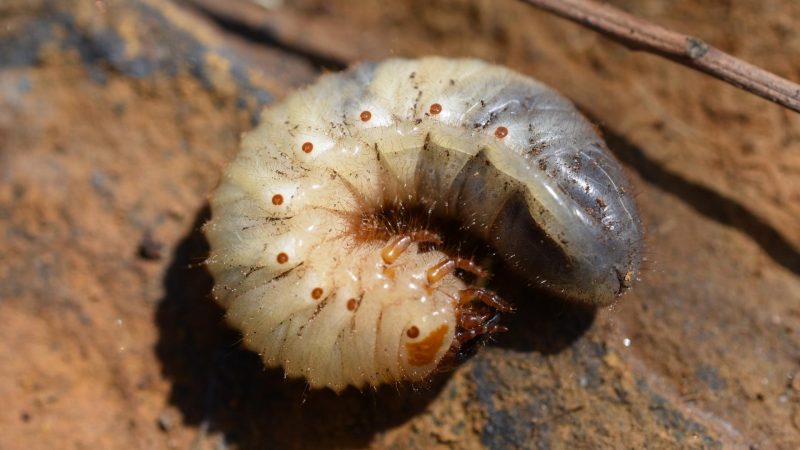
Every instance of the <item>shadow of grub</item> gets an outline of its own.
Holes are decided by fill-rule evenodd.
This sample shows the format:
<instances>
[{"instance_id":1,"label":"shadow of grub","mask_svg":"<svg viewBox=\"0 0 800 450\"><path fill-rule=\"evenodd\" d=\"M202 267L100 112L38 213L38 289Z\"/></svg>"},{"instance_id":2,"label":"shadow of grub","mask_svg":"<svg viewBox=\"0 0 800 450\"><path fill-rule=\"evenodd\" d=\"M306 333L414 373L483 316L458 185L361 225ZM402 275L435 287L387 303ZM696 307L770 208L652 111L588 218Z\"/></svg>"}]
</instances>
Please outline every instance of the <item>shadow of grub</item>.
<instances>
[{"instance_id":1,"label":"shadow of grub","mask_svg":"<svg viewBox=\"0 0 800 450\"><path fill-rule=\"evenodd\" d=\"M494 278L488 287L494 290L506 301L515 306L517 312L510 314L504 314L500 323L508 328L507 332L492 336L488 345L523 352L535 352L544 355L551 355L559 353L567 348L587 331L593 323L596 315L595 307L570 302L534 287L526 280L515 275L511 270L504 267L499 267L494 270Z\"/></svg>"},{"instance_id":2,"label":"shadow of grub","mask_svg":"<svg viewBox=\"0 0 800 450\"><path fill-rule=\"evenodd\" d=\"M185 3L194 10L227 32L237 35L254 43L278 50L284 53L300 57L312 64L319 69L329 71L340 71L348 68L348 62L336 58L330 55L316 52L309 48L294 45L281 39L267 25L252 25L236 17L235 5L224 4L224 8L215 7L211 4L189 0Z\"/></svg>"},{"instance_id":3,"label":"shadow of grub","mask_svg":"<svg viewBox=\"0 0 800 450\"><path fill-rule=\"evenodd\" d=\"M241 348L239 334L224 324L224 311L211 300L212 277L200 263L207 257L209 246L200 228L210 216L207 205L198 213L193 229L177 247L164 279L166 294L159 304L156 318L159 334L156 350L165 377L172 382L169 402L181 411L185 423L211 432L218 431L224 434L226 442L244 448L342 448L366 446L375 434L399 425L420 413L437 397L449 378L447 372L422 385L387 386L362 392L350 387L339 395L329 390L309 390L304 381L285 379L280 369L265 369L257 355ZM507 288L500 290L518 305L519 312L502 318L511 331L494 338L489 345L548 354L556 353L567 347L591 325L595 312L534 294L520 280L499 278Z\"/></svg>"},{"instance_id":4,"label":"shadow of grub","mask_svg":"<svg viewBox=\"0 0 800 450\"><path fill-rule=\"evenodd\" d=\"M362 392L350 388L338 395L329 390L309 390L303 381L284 378L282 370L264 369L258 355L239 346L239 334L224 324L224 311L209 298L213 281L206 269L198 263L204 260L208 252L208 244L199 227L210 217L207 206L197 216L193 230L177 247L165 278L166 295L159 304L156 318L159 334L156 350L164 376L172 382L169 402L180 410L187 424L223 433L227 442L243 448L299 448L358 447L365 446L375 433L398 425L421 412L438 394L447 379L440 377L424 386L389 386Z\"/></svg>"},{"instance_id":5,"label":"shadow of grub","mask_svg":"<svg viewBox=\"0 0 800 450\"><path fill-rule=\"evenodd\" d=\"M603 133L609 147L622 162L636 170L643 179L680 198L699 213L722 224L736 228L749 236L758 245L777 263L796 274L800 274L800 252L772 226L740 203L713 190L688 180L669 170L647 156L645 152L623 136L604 127Z\"/></svg>"}]
</instances>

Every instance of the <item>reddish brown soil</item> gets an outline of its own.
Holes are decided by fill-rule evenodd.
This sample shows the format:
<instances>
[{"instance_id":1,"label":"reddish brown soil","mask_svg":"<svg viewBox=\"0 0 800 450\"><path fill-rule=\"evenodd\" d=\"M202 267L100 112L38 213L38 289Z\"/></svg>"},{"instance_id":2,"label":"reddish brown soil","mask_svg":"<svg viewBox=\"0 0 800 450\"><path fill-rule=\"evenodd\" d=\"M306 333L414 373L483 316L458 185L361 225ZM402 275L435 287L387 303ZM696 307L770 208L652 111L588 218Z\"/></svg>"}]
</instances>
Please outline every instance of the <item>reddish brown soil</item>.
<instances>
[{"instance_id":1,"label":"reddish brown soil","mask_svg":"<svg viewBox=\"0 0 800 450\"><path fill-rule=\"evenodd\" d=\"M0 449L105 448L622 448L800 448L800 116L710 78L656 57L632 52L590 32L510 0L413 0L399 1L295 0L270 13L246 1L198 0L170 3L148 0L112 2L6 0L0 7L0 394ZM262 105L311 80L322 70L334 70L360 60L427 54L482 57L537 77L574 99L603 129L610 146L630 170L647 227L648 268L631 294L614 307L596 311L532 300L507 322L512 331L484 348L466 364L422 387L390 387L373 392L307 392L302 381L285 381L279 371L263 371L257 357L238 348L236 334L223 327L222 312L207 299L211 281L201 264L206 244L196 228L207 218L206 199L226 161L236 153L240 133L250 128ZM613 0L625 10L694 35L790 79L800 80L800 4L793 0L719 2ZM527 294L510 282L501 289L517 300Z\"/></svg>"}]
</instances>

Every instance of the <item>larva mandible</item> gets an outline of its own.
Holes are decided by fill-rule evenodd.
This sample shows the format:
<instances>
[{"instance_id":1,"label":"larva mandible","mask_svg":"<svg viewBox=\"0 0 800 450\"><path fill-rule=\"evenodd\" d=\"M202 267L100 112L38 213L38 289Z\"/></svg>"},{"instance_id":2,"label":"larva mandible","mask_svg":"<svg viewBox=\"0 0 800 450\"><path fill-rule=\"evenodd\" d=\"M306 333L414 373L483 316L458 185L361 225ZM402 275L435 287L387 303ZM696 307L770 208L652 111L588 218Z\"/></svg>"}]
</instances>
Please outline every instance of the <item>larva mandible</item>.
<instances>
[{"instance_id":1,"label":"larva mandible","mask_svg":"<svg viewBox=\"0 0 800 450\"><path fill-rule=\"evenodd\" d=\"M486 277L486 270L443 243L436 220L457 220L460 233L484 239L505 262L532 282L565 298L597 305L610 304L638 276L642 245L640 220L623 171L591 124L564 97L540 83L507 69L477 60L428 57L416 60L395 59L362 65L343 73L328 75L263 112L261 125L244 137L241 151L225 172L211 201L212 219L204 228L212 250L207 264L215 279L214 297L226 309L229 322L242 331L245 345L259 353L267 366L282 366L288 376L304 376L312 387L342 388L423 379L459 351L464 342L503 329L496 322L498 313L512 309L494 293L469 281Z\"/></svg>"}]
</instances>

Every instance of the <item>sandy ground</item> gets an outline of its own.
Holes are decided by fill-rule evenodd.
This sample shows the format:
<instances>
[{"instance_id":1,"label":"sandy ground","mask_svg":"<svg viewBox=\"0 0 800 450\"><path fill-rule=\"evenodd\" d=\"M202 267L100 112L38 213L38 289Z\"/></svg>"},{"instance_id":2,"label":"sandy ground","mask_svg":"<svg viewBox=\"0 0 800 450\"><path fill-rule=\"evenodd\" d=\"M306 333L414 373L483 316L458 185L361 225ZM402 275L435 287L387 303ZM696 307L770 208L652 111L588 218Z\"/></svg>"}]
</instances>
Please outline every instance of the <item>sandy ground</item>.
<instances>
[{"instance_id":1,"label":"sandy ground","mask_svg":"<svg viewBox=\"0 0 800 450\"><path fill-rule=\"evenodd\" d=\"M272 12L245 1L196 0L170 3L147 0L96 2L7 0L0 5L0 393L0 449L107 448L309 448L332 447L413 448L800 448L800 116L722 83L653 56L634 53L585 30L511 1L472 0L396 1L295 0ZM212 280L200 264L208 247L198 228L208 216L206 200L225 162L235 155L240 133L251 128L262 106L323 73L363 60L429 54L482 57L537 77L571 97L599 125L634 181L647 229L647 269L632 293L610 309L583 310L530 295L510 280L500 288L521 310L507 321L512 331L489 344L463 366L422 386L392 386L373 392L308 391L301 381L285 380L279 371L263 370L257 356L238 348L238 335L223 325L222 312L207 298ZM616 6L703 39L790 79L800 80L800 4L792 0L693 1L615 0Z\"/></svg>"}]
</instances>

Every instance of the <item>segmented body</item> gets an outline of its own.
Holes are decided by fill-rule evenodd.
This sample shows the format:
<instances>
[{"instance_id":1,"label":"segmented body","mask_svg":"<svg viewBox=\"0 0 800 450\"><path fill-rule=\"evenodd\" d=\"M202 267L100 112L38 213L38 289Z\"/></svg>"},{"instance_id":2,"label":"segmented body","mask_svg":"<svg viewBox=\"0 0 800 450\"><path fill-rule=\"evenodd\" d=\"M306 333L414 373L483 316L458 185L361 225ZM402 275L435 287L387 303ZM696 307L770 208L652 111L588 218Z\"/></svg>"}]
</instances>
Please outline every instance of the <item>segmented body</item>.
<instances>
[{"instance_id":1,"label":"segmented body","mask_svg":"<svg viewBox=\"0 0 800 450\"><path fill-rule=\"evenodd\" d=\"M304 376L312 387L343 388L425 378L469 339L501 329L495 323L495 311L511 309L489 291L471 284L486 272L452 246L445 247L436 224L440 219L459 222L459 233L485 240L509 266L536 284L569 299L600 305L612 302L637 275L641 257L641 234L638 216L623 173L592 126L565 98L538 82L501 67L474 60L424 59L365 64L340 74L329 75L265 111L261 125L245 137L240 154L227 169L211 202L213 218L205 228L212 249L208 264L216 282L213 295L227 311L228 320L243 332L245 345L258 352L268 366L282 366L289 376Z\"/></svg>"}]
</instances>

